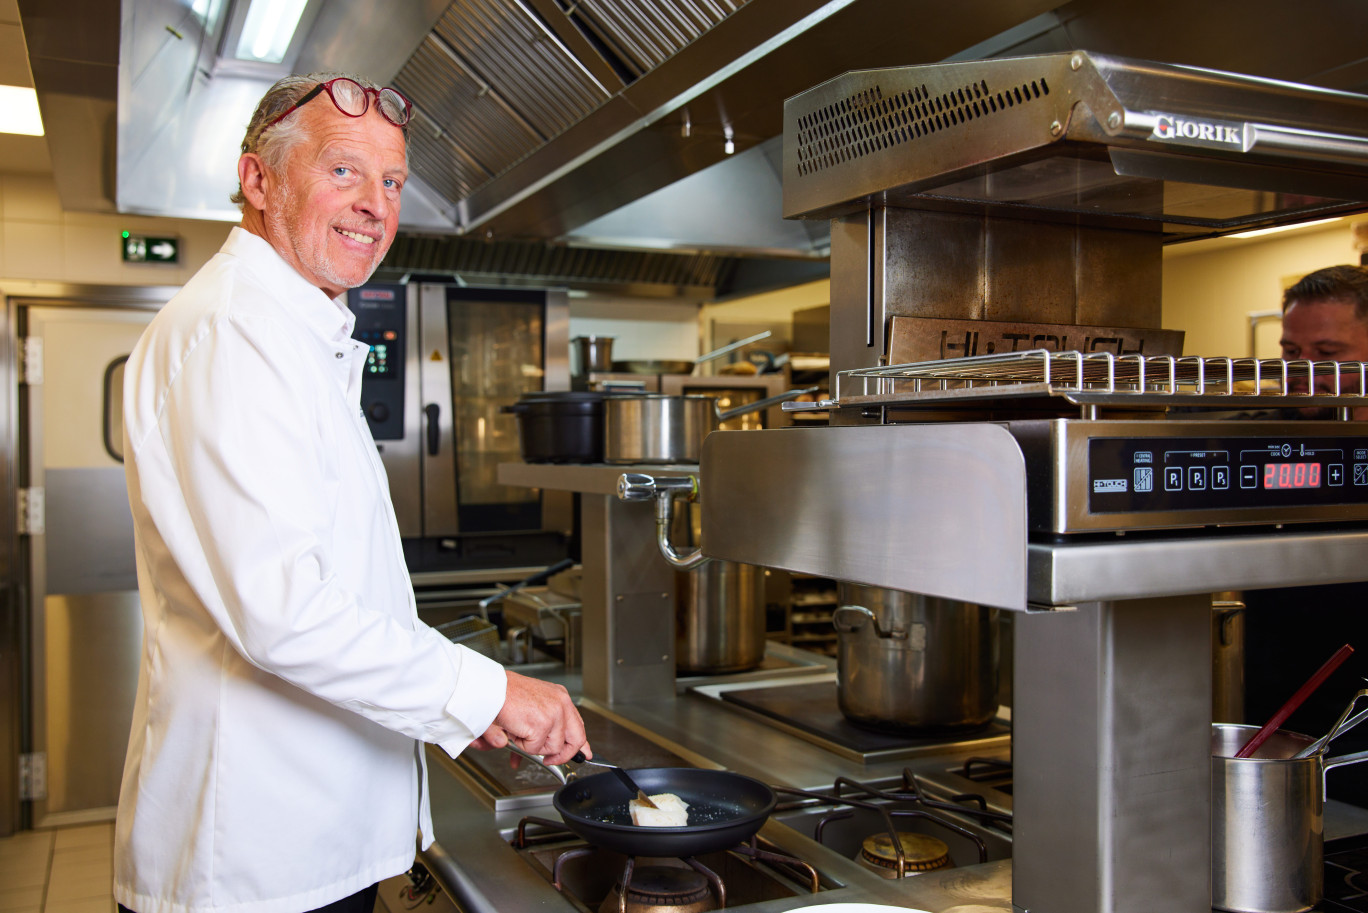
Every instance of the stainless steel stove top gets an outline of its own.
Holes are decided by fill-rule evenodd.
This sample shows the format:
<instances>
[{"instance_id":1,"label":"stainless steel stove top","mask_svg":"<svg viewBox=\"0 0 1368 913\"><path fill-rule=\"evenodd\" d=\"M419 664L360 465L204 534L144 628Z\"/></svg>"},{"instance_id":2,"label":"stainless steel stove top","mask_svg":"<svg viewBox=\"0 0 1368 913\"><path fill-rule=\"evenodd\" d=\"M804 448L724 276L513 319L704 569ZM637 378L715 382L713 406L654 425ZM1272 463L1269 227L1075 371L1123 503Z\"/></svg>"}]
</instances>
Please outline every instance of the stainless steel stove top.
<instances>
[{"instance_id":1,"label":"stainless steel stove top","mask_svg":"<svg viewBox=\"0 0 1368 913\"><path fill-rule=\"evenodd\" d=\"M996 719L987 727L977 731L918 734L877 731L856 726L843 716L837 702L835 672L775 680L701 685L691 687L690 692L819 746L843 758L864 763L905 760L942 753L949 747L983 753L1005 751L1010 744L1010 725L1007 719Z\"/></svg>"}]
</instances>

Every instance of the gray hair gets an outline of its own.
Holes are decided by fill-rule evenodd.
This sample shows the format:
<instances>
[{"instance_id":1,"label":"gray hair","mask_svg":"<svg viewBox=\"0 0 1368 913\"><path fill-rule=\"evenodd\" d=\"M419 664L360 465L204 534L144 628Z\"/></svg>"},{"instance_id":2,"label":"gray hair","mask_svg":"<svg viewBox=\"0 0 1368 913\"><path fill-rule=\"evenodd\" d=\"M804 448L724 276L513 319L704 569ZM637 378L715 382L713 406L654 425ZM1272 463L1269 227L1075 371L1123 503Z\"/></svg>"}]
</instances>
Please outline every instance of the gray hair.
<instances>
[{"instance_id":1,"label":"gray hair","mask_svg":"<svg viewBox=\"0 0 1368 913\"><path fill-rule=\"evenodd\" d=\"M268 169L276 173L282 169L291 151L308 137L307 132L295 116L286 117L267 132L267 125L296 104L310 91L322 83L334 78L344 76L368 88L379 88L373 82L354 75L343 73L312 73L305 75L291 75L278 80L263 96L250 120L240 147L243 154L253 152L259 155ZM229 200L242 208L247 202L240 184Z\"/></svg>"}]
</instances>

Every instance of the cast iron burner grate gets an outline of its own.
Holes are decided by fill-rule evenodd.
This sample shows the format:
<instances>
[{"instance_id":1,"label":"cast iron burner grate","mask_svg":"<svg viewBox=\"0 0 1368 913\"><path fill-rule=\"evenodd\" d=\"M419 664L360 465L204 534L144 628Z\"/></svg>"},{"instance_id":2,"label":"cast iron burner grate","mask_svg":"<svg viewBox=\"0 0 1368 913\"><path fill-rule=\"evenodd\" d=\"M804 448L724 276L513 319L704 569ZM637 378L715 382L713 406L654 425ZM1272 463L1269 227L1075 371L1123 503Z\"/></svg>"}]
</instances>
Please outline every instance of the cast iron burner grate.
<instances>
[{"instance_id":1,"label":"cast iron burner grate","mask_svg":"<svg viewBox=\"0 0 1368 913\"><path fill-rule=\"evenodd\" d=\"M811 826L812 839L829 846L826 836L832 825L851 820L860 812L876 815L888 839L880 842L892 853L888 866L892 877L901 878L919 873L905 853L898 822L917 821L967 841L976 850L978 864L989 861L988 846L982 832L953 820L952 815L969 818L981 825L1010 834L1012 815L990 809L985 798L978 793L959 793L942 800L932 798L925 793L911 770L904 768L901 780L889 788L842 777L836 779L829 793L775 787L775 793L795 797L799 802L780 804L775 813L783 820L785 812L803 808L810 813L814 802L820 807L829 806L831 810L821 814ZM1002 771L1003 762L974 757L966 762L964 770L967 779L975 769L991 769L997 777L1010 776ZM850 856L850 846L836 848Z\"/></svg>"},{"instance_id":2,"label":"cast iron burner grate","mask_svg":"<svg viewBox=\"0 0 1368 913\"><path fill-rule=\"evenodd\" d=\"M660 890L662 867L648 862L638 868L641 857L626 856L583 842L561 822L530 816L521 819L511 842L514 848L527 851L537 846L548 846L545 857L537 860L548 869L553 887L589 911L615 909L625 913L631 896L631 909L651 909L653 895ZM829 886L811 864L771 849L754 835L748 841L718 853L668 860L666 867L685 868L704 877L715 904L708 909L723 909L739 900L742 905L781 896L796 896L801 892L781 884L780 879L758 871L757 862L786 873L783 879L814 895ZM622 860L620 874L611 885L587 879L575 869L582 862L585 868L602 872L608 859ZM687 877L662 879L680 885L692 883ZM671 903L657 899L656 903L669 907ZM646 879L632 877L644 871ZM676 890L673 886L664 888L668 893ZM535 836L528 831L534 826L537 830ZM566 847L566 839L575 841Z\"/></svg>"}]
</instances>

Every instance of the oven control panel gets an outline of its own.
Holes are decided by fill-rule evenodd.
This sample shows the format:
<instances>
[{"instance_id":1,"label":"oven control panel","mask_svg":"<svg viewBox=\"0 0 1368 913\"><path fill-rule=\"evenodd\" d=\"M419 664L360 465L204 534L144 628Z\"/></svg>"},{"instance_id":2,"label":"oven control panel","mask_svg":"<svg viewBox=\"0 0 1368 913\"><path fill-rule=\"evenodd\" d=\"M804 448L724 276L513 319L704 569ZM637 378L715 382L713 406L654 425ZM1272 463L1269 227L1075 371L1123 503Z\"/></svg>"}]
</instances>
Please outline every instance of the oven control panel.
<instances>
[{"instance_id":1,"label":"oven control panel","mask_svg":"<svg viewBox=\"0 0 1368 913\"><path fill-rule=\"evenodd\" d=\"M1027 458L1029 486L1028 517L1032 529L1057 533L1221 525L1368 520L1368 423L1283 421L1063 421L1049 422L1049 432L1029 421L1013 428Z\"/></svg>"},{"instance_id":2,"label":"oven control panel","mask_svg":"<svg viewBox=\"0 0 1368 913\"><path fill-rule=\"evenodd\" d=\"M1368 438L1312 437L1284 434L1275 436L1199 438L1093 438L1089 443L1089 509L1094 512L1191 510L1189 509L1283 507L1344 504L1368 504Z\"/></svg>"}]
</instances>

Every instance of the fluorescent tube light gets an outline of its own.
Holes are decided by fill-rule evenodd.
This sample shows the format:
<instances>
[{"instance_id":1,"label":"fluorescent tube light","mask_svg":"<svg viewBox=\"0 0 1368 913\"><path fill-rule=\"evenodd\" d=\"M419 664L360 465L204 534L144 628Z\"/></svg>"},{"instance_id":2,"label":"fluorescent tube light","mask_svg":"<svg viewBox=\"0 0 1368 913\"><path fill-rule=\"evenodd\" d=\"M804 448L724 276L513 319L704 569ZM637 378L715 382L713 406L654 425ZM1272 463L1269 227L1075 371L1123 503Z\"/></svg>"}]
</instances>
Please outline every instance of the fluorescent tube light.
<instances>
[{"instance_id":1,"label":"fluorescent tube light","mask_svg":"<svg viewBox=\"0 0 1368 913\"><path fill-rule=\"evenodd\" d=\"M8 133L38 136L44 135L35 89L4 85L0 85L0 133Z\"/></svg>"},{"instance_id":2,"label":"fluorescent tube light","mask_svg":"<svg viewBox=\"0 0 1368 913\"><path fill-rule=\"evenodd\" d=\"M1333 223L1339 221L1339 217L1271 227L1267 228L1230 234L1229 237L1242 239L1251 238L1286 231Z\"/></svg>"},{"instance_id":3,"label":"fluorescent tube light","mask_svg":"<svg viewBox=\"0 0 1368 913\"><path fill-rule=\"evenodd\" d=\"M235 56L239 59L276 63L283 61L308 0L252 0L244 22Z\"/></svg>"}]
</instances>

